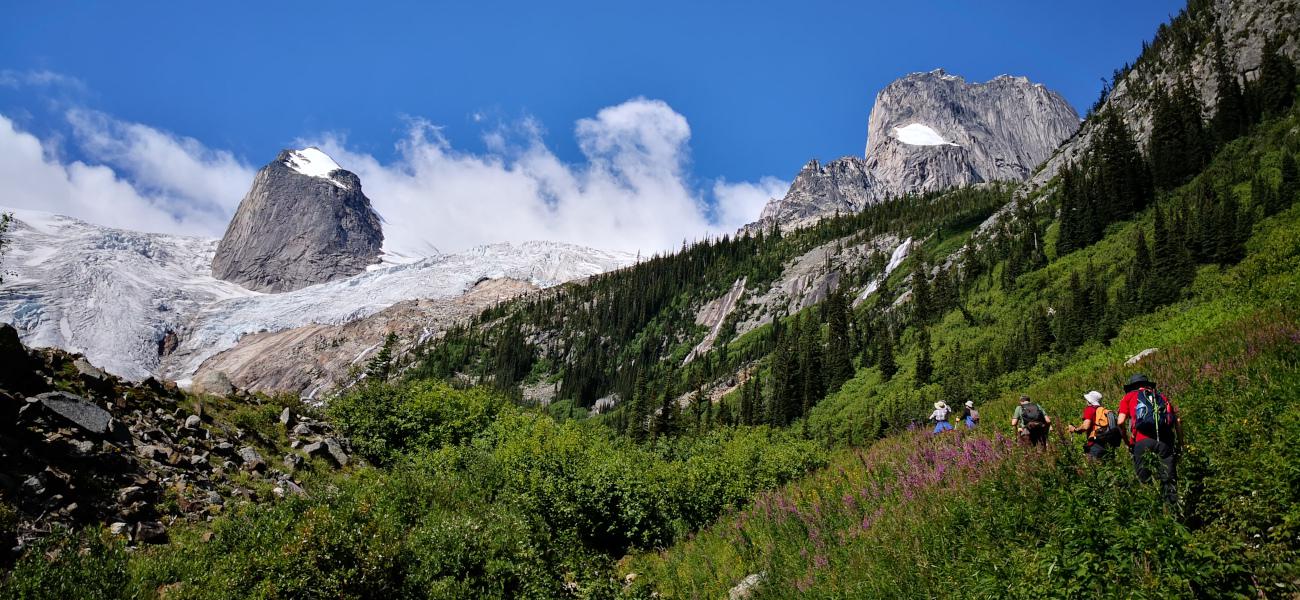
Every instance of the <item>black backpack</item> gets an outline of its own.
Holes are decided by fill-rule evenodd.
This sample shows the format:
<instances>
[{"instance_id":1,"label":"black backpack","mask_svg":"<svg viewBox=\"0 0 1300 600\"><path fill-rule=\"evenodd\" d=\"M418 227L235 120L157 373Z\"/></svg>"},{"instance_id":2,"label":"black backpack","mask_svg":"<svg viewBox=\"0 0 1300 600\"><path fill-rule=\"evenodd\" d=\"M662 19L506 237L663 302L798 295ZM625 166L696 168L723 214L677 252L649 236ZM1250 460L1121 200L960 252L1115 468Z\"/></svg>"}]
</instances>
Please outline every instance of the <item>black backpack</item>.
<instances>
[{"instance_id":1,"label":"black backpack","mask_svg":"<svg viewBox=\"0 0 1300 600\"><path fill-rule=\"evenodd\" d=\"M1022 417L1023 425L1028 431L1035 432L1045 429L1047 425L1045 412L1035 403L1027 403L1022 410Z\"/></svg>"},{"instance_id":2,"label":"black backpack","mask_svg":"<svg viewBox=\"0 0 1300 600\"><path fill-rule=\"evenodd\" d=\"M1164 395L1155 390L1147 388L1143 388L1138 391L1137 401L1135 405L1135 429L1146 436L1159 440L1163 437L1167 440L1172 439L1174 432L1174 411L1172 405Z\"/></svg>"}]
</instances>

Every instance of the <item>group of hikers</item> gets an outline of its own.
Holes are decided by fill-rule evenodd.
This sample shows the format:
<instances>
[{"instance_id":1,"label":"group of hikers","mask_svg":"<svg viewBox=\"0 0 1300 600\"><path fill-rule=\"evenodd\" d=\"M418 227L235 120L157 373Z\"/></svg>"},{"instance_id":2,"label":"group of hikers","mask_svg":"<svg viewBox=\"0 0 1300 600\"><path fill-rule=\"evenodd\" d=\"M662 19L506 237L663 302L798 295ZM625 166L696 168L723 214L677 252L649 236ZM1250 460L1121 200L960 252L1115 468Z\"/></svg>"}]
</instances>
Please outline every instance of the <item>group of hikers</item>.
<instances>
[{"instance_id":1,"label":"group of hikers","mask_svg":"<svg viewBox=\"0 0 1300 600\"><path fill-rule=\"evenodd\" d=\"M1067 425L1066 432L1085 436L1083 451L1090 459L1101 460L1122 444L1130 449L1138 478L1145 483L1155 477L1160 481L1164 498L1173 505L1177 503L1175 473L1178 444L1181 434L1181 423L1177 409L1146 375L1138 374L1129 378L1117 409L1111 410L1103 405L1104 395L1094 389L1082 395L1085 402L1080 425ZM1026 445L1045 446L1052 427L1052 420L1045 410L1026 395L1022 395L1010 421L1011 426ZM936 422L932 433L940 433L954 429L948 418L953 414L945 402L935 402L929 420ZM968 430L977 427L980 417L972 401L966 401L961 418Z\"/></svg>"}]
</instances>

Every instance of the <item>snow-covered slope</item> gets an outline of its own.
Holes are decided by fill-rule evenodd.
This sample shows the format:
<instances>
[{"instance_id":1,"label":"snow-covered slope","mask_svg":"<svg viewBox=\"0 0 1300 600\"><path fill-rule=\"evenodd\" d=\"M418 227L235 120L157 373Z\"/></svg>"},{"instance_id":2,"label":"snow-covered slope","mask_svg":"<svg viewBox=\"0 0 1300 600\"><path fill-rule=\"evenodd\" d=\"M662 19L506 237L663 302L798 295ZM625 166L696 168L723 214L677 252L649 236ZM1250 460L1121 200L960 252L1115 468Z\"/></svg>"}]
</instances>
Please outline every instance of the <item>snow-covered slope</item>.
<instances>
[{"instance_id":1,"label":"snow-covered slope","mask_svg":"<svg viewBox=\"0 0 1300 600\"><path fill-rule=\"evenodd\" d=\"M93 362L120 376L139 379L152 375L176 379L188 378L205 358L231 347L245 333L279 330L313 323L338 324L375 313L404 299L443 298L461 294L483 278L510 277L545 287L632 264L633 255L598 251L567 244L540 242L489 245L463 252L380 269L282 294L260 294L212 277L210 266L217 240L141 233L92 225L70 218L32 211L0 208L15 215L10 252L4 257L5 282L0 289L0 321L13 322L28 345L60 347L85 354Z\"/></svg>"}]
</instances>

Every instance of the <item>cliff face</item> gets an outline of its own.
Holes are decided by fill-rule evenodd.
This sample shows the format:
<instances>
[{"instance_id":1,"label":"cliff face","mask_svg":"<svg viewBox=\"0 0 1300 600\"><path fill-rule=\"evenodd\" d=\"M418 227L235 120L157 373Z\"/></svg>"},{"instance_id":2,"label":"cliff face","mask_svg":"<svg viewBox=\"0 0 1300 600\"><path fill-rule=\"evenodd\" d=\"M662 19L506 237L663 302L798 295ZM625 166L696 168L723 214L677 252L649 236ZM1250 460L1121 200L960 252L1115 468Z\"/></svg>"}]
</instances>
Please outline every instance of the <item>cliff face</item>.
<instances>
[{"instance_id":1,"label":"cliff face","mask_svg":"<svg viewBox=\"0 0 1300 600\"><path fill-rule=\"evenodd\" d=\"M378 262L383 240L381 221L362 191L359 177L341 168L315 147L297 151L286 150L259 171L220 243L212 264L213 276L257 291L284 292L363 272L368 265Z\"/></svg>"},{"instance_id":2,"label":"cliff face","mask_svg":"<svg viewBox=\"0 0 1300 600\"><path fill-rule=\"evenodd\" d=\"M859 211L867 205L909 193L926 192L983 182L1026 179L1079 125L1078 113L1058 94L1023 77L1001 76L985 83L971 83L941 70L910 74L891 83L878 94L868 120L868 140L864 158L844 157L822 165L813 160L802 169L784 197L771 200L750 229L779 225L785 228L806 226L825 216Z\"/></svg>"},{"instance_id":3,"label":"cliff face","mask_svg":"<svg viewBox=\"0 0 1300 600\"><path fill-rule=\"evenodd\" d=\"M1153 110L1152 97L1157 90L1171 91L1182 78L1190 85L1207 111L1204 117L1209 118L1218 102L1218 93L1213 42L1197 44L1189 59L1180 55L1178 44L1170 43L1151 47L1130 71L1118 81L1100 108L1118 113L1140 146L1145 148L1151 134ZM1194 29L1204 32L1219 31L1224 44L1223 55L1230 69L1238 75L1240 81L1253 81L1258 77L1265 44L1272 36L1281 39L1280 52L1294 61L1300 60L1300 0L1214 0L1190 18ZM1076 134L1060 146L1042 168L1035 173L1023 193L1027 194L1047 183L1068 164L1076 162L1092 147L1101 120L1088 119Z\"/></svg>"},{"instance_id":4,"label":"cliff face","mask_svg":"<svg viewBox=\"0 0 1300 600\"><path fill-rule=\"evenodd\" d=\"M1080 119L1072 107L1058 94L1023 77L1000 76L984 83L968 83L962 78L937 70L926 73L915 73L894 81L878 94L869 119L866 164L876 183L876 196L897 196L989 181L1023 180L1078 128Z\"/></svg>"}]
</instances>

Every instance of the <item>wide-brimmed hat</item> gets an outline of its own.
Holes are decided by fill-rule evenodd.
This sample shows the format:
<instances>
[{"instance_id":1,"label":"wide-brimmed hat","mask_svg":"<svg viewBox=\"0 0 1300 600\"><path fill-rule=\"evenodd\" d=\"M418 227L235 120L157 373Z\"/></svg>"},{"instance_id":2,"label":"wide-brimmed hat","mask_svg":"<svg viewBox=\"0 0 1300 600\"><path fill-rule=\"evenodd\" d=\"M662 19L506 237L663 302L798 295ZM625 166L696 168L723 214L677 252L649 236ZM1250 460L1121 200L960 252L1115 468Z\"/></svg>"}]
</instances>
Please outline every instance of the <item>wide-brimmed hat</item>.
<instances>
[{"instance_id":1,"label":"wide-brimmed hat","mask_svg":"<svg viewBox=\"0 0 1300 600\"><path fill-rule=\"evenodd\" d=\"M934 408L937 409L946 409L947 405L942 401L939 401L934 403Z\"/></svg>"},{"instance_id":2,"label":"wide-brimmed hat","mask_svg":"<svg viewBox=\"0 0 1300 600\"><path fill-rule=\"evenodd\" d=\"M1030 397L1027 395L1021 395L1019 401L1021 403L1027 403L1031 401Z\"/></svg>"},{"instance_id":3,"label":"wide-brimmed hat","mask_svg":"<svg viewBox=\"0 0 1300 600\"><path fill-rule=\"evenodd\" d=\"M1146 374L1136 374L1131 376L1124 387L1124 391L1128 392L1133 391L1142 387L1155 387L1155 383L1150 380Z\"/></svg>"},{"instance_id":4,"label":"wide-brimmed hat","mask_svg":"<svg viewBox=\"0 0 1300 600\"><path fill-rule=\"evenodd\" d=\"M969 400L965 402L965 406L969 408L973 408L974 406L974 402Z\"/></svg>"},{"instance_id":5,"label":"wide-brimmed hat","mask_svg":"<svg viewBox=\"0 0 1300 600\"><path fill-rule=\"evenodd\" d=\"M1093 406L1100 406L1101 400L1103 399L1103 395L1099 392L1094 390L1082 395L1087 402L1087 403Z\"/></svg>"}]
</instances>

